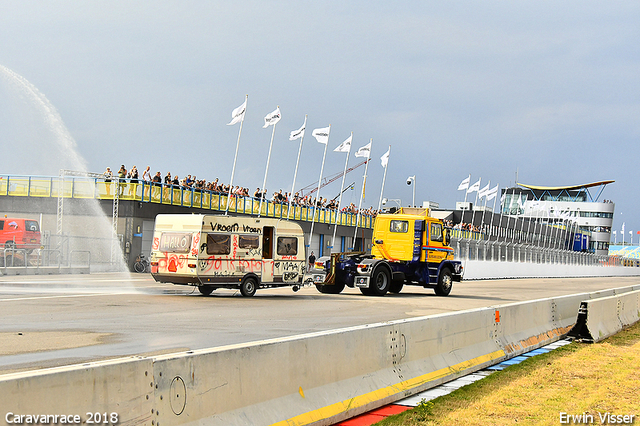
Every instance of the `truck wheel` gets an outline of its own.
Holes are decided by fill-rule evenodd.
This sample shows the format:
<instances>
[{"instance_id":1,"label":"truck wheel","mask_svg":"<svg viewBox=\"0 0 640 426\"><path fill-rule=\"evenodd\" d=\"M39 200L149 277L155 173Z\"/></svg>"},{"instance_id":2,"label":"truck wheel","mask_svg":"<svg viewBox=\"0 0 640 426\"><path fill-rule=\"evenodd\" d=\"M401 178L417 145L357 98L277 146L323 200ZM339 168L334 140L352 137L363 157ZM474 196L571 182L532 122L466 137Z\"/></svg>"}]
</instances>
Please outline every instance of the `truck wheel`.
<instances>
[{"instance_id":1,"label":"truck wheel","mask_svg":"<svg viewBox=\"0 0 640 426\"><path fill-rule=\"evenodd\" d=\"M257 283L255 278L249 277L244 280L241 284L240 289L241 294L246 297L250 297L254 295L256 291L257 287Z\"/></svg>"},{"instance_id":2,"label":"truck wheel","mask_svg":"<svg viewBox=\"0 0 640 426\"><path fill-rule=\"evenodd\" d=\"M380 267L375 269L371 277L370 285L369 290L370 295L379 296L384 296L389 290L391 283L390 274L388 270L384 267Z\"/></svg>"},{"instance_id":3,"label":"truck wheel","mask_svg":"<svg viewBox=\"0 0 640 426\"><path fill-rule=\"evenodd\" d=\"M202 286L198 286L198 289L201 294L205 296L207 296L211 294L215 289L215 287L208 285L200 285Z\"/></svg>"},{"instance_id":4,"label":"truck wheel","mask_svg":"<svg viewBox=\"0 0 640 426\"><path fill-rule=\"evenodd\" d=\"M319 292L325 294L338 294L340 293L344 290L345 284L343 283L339 284L329 285L324 285L316 284L316 287Z\"/></svg>"},{"instance_id":5,"label":"truck wheel","mask_svg":"<svg viewBox=\"0 0 640 426\"><path fill-rule=\"evenodd\" d=\"M393 282L390 286L389 291L393 293L400 293L403 288L404 284L402 281L395 281L397 282Z\"/></svg>"},{"instance_id":6,"label":"truck wheel","mask_svg":"<svg viewBox=\"0 0 640 426\"><path fill-rule=\"evenodd\" d=\"M435 289L435 293L439 296L448 296L451 292L453 280L451 270L445 267L441 272L438 281L437 285Z\"/></svg>"}]
</instances>

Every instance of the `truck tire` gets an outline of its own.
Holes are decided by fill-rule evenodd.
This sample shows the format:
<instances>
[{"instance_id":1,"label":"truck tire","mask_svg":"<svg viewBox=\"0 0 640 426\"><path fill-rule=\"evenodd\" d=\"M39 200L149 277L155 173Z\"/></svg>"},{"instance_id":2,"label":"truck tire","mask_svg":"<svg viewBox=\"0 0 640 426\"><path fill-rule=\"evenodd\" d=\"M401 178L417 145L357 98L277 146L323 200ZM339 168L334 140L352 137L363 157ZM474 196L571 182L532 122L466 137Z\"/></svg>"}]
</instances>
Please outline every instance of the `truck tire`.
<instances>
[{"instance_id":1,"label":"truck tire","mask_svg":"<svg viewBox=\"0 0 640 426\"><path fill-rule=\"evenodd\" d=\"M390 286L389 291L396 294L400 293L403 288L404 284L404 282L400 281L395 281L397 282L392 282L392 284Z\"/></svg>"},{"instance_id":2,"label":"truck tire","mask_svg":"<svg viewBox=\"0 0 640 426\"><path fill-rule=\"evenodd\" d=\"M451 292L453 280L451 270L448 268L442 268L435 291L436 295L441 296L448 296Z\"/></svg>"},{"instance_id":3,"label":"truck tire","mask_svg":"<svg viewBox=\"0 0 640 426\"><path fill-rule=\"evenodd\" d=\"M389 291L391 284L391 277L390 273L386 267L382 266L375 269L372 274L369 288L367 293L364 294L376 296L383 296Z\"/></svg>"},{"instance_id":4,"label":"truck tire","mask_svg":"<svg viewBox=\"0 0 640 426\"><path fill-rule=\"evenodd\" d=\"M316 287L319 292L325 294L337 294L341 293L344 289L345 285L344 283L340 283L342 284L326 285L316 284Z\"/></svg>"},{"instance_id":5,"label":"truck tire","mask_svg":"<svg viewBox=\"0 0 640 426\"><path fill-rule=\"evenodd\" d=\"M249 277L245 279L241 283L240 287L240 291L243 296L248 297L252 297L255 293L257 289L257 281L254 277Z\"/></svg>"},{"instance_id":6,"label":"truck tire","mask_svg":"<svg viewBox=\"0 0 640 426\"><path fill-rule=\"evenodd\" d=\"M205 296L207 296L211 294L215 289L215 287L208 285L200 285L202 286L198 286L198 289L201 294Z\"/></svg>"}]
</instances>

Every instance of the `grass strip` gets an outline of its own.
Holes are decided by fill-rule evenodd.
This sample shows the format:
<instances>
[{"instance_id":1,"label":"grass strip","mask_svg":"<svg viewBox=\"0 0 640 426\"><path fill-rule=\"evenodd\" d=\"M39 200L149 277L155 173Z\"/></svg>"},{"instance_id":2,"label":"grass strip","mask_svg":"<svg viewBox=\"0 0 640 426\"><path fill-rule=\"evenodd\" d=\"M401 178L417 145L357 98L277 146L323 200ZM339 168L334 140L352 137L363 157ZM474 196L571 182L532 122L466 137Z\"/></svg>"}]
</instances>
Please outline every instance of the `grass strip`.
<instances>
[{"instance_id":1,"label":"grass strip","mask_svg":"<svg viewBox=\"0 0 640 426\"><path fill-rule=\"evenodd\" d=\"M385 426L445 425L514 425L605 424L630 424L640 424L640 322L597 344L589 344L574 342L547 353L535 356L436 399L422 402L414 409L387 418L375 424ZM619 417L611 418L601 418L607 414ZM567 416L584 416L580 418Z\"/></svg>"}]
</instances>

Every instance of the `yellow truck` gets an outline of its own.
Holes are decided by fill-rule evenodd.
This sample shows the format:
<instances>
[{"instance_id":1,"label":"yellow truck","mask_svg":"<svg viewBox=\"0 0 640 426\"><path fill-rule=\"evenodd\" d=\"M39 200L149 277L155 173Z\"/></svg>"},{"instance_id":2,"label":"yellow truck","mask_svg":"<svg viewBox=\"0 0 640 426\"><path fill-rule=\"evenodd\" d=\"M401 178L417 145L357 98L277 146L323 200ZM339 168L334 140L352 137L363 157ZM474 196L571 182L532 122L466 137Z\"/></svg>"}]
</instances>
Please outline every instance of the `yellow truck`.
<instances>
[{"instance_id":1,"label":"yellow truck","mask_svg":"<svg viewBox=\"0 0 640 426\"><path fill-rule=\"evenodd\" d=\"M320 293L339 294L346 286L359 288L363 294L381 296L388 292L399 293L405 285L416 285L434 289L437 295L446 296L450 294L454 281L461 281L463 274L463 267L460 261L454 260L454 250L450 246L450 236L442 221L428 216L428 209L402 209L396 214L379 214L375 220L373 232L371 253L356 252L336 253L317 259L314 269L309 271L306 280L312 280Z\"/></svg>"},{"instance_id":2,"label":"yellow truck","mask_svg":"<svg viewBox=\"0 0 640 426\"><path fill-rule=\"evenodd\" d=\"M217 288L239 289L243 296L253 296L258 288L291 286L295 292L300 287L305 269L304 233L297 223L281 219L211 215L161 214L156 217L150 262L152 275L156 281L196 286L203 295L209 295Z\"/></svg>"}]
</instances>

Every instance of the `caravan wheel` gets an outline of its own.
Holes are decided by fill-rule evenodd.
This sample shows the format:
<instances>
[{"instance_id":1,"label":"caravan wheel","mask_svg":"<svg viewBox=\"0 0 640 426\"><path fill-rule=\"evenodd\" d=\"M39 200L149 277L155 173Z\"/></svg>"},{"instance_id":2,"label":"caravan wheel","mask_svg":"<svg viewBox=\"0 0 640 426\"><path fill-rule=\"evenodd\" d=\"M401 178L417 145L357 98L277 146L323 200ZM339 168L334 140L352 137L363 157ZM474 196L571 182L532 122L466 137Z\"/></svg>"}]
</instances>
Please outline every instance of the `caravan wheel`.
<instances>
[{"instance_id":1,"label":"caravan wheel","mask_svg":"<svg viewBox=\"0 0 640 426\"><path fill-rule=\"evenodd\" d=\"M201 294L205 296L207 296L211 294L215 289L215 287L208 285L200 285L202 286L198 286L198 289Z\"/></svg>"},{"instance_id":2,"label":"caravan wheel","mask_svg":"<svg viewBox=\"0 0 640 426\"><path fill-rule=\"evenodd\" d=\"M241 284L240 287L240 291L242 295L246 297L250 297L254 295L257 289L257 280L252 277L248 277L250 278L246 278Z\"/></svg>"}]
</instances>

